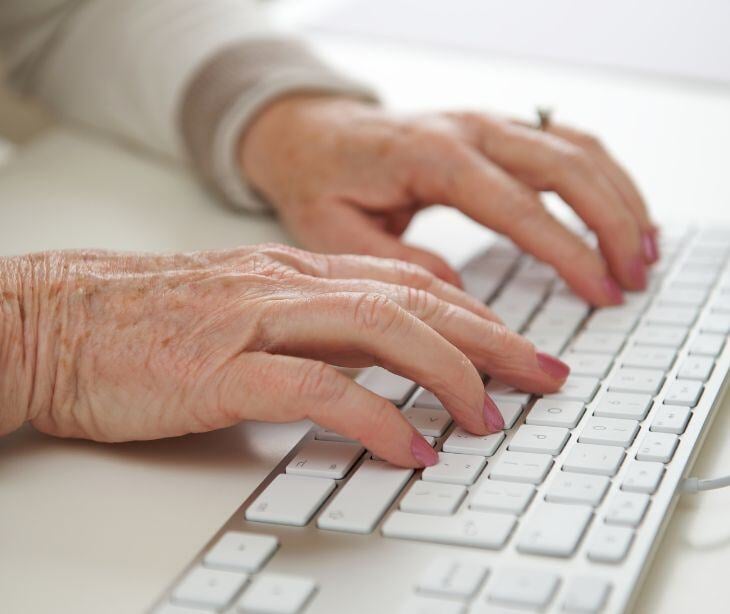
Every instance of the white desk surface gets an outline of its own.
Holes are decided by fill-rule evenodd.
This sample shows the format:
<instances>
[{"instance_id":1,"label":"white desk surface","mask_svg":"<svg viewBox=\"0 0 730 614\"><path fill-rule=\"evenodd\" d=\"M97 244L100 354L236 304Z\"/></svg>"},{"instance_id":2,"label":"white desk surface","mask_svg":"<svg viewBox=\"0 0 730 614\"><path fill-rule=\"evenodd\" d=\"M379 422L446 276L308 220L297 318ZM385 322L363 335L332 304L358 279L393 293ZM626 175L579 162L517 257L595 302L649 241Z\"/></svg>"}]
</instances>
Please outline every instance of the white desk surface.
<instances>
[{"instance_id":1,"label":"white desk surface","mask_svg":"<svg viewBox=\"0 0 730 614\"><path fill-rule=\"evenodd\" d=\"M0 610L9 613L62 612L111 614L143 611L308 426L304 424L284 426L249 424L214 433L156 442L109 445L45 438L27 427L0 440ZM488 59L379 45L375 47L329 40L319 42L326 55L382 88L388 101L399 108L480 107L529 115L537 102L555 104L560 118L594 128L635 172L660 219L668 221L730 221L730 186L727 163L730 144L730 92L717 89L689 89L665 82L572 70L536 63ZM55 129L20 151L15 161L0 169L0 253L80 246L156 250L187 249L286 239L272 220L242 216L215 204L185 172L79 133ZM723 611L727 606L726 571L730 561L730 489L682 498L637 602L638 612ZM695 466L695 475L730 473L730 419L725 402ZM448 248L450 238L479 235L448 214L449 227L423 219L417 234Z\"/></svg>"}]
</instances>

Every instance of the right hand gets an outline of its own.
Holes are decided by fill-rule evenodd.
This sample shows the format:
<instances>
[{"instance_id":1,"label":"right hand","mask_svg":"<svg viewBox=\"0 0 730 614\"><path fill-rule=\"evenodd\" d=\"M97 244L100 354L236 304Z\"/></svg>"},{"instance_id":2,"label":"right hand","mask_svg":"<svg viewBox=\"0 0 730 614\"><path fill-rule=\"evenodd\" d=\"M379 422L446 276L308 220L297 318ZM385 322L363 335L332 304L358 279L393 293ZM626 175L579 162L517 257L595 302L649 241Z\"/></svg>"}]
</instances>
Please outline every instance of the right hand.
<instances>
[{"instance_id":1,"label":"right hand","mask_svg":"<svg viewBox=\"0 0 730 614\"><path fill-rule=\"evenodd\" d=\"M485 306L414 264L363 256L324 256L274 244L237 249L168 256L67 252L30 256L23 263L42 275L32 303L38 306L38 327L34 334L39 352L28 418L37 429L56 436L88 438L107 442L168 437L226 427L245 420L284 422L309 418L320 425L361 442L375 454L398 465L410 467L436 463L435 453L392 404L363 388L330 365L361 367L377 364L417 382L437 395L458 424L473 433L484 434L504 428L498 409L485 393L479 370L528 391L545 393L559 389L568 373L567 365L537 352L531 343L504 327Z\"/></svg>"}]
</instances>

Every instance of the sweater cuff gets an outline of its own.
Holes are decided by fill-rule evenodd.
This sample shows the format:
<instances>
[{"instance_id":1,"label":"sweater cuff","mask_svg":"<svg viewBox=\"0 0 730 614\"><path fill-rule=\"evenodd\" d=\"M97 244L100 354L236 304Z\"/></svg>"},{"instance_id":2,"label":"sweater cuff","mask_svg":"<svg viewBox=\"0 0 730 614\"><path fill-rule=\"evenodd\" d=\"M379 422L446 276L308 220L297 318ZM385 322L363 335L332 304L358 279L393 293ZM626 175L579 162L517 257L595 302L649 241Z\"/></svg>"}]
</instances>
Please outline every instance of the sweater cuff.
<instances>
[{"instance_id":1,"label":"sweater cuff","mask_svg":"<svg viewBox=\"0 0 730 614\"><path fill-rule=\"evenodd\" d=\"M179 124L188 153L198 171L233 205L252 211L266 211L271 206L250 186L243 174L237 149L240 136L257 113L272 100L290 93L307 92L345 95L372 101L377 99L372 90L335 72L311 53L302 42L286 38L263 38L246 40L221 50L198 69L185 89L179 115Z\"/></svg>"}]
</instances>

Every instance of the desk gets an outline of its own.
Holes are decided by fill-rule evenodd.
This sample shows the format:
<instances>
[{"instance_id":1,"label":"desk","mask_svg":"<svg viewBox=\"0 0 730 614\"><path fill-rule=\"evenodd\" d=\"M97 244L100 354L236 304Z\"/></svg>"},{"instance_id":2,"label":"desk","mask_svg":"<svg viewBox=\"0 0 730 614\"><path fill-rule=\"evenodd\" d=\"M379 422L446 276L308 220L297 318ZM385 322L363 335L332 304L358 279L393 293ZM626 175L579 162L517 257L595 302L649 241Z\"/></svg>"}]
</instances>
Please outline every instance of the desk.
<instances>
[{"instance_id":1,"label":"desk","mask_svg":"<svg viewBox=\"0 0 730 614\"><path fill-rule=\"evenodd\" d=\"M307 428L304 423L284 426L248 424L213 433L163 441L109 445L52 439L25 428L0 440L0 608L6 613L71 612L75 614L139 612L146 607ZM537 102L556 105L559 118L594 128L635 172L659 217L667 222L730 221L730 183L726 180L730 135L730 93L722 89L682 89L669 82L607 75L552 66L382 45L373 46L329 38L316 41L325 55L382 88L387 101L397 108L468 106L529 115ZM221 247L256 241L287 240L273 220L240 215L215 203L185 171L139 155L89 135L54 129L21 150L15 160L0 170L0 253L81 246L157 250ZM726 570L730 562L730 489L682 498L637 603L637 612L685 613L692 610L715 612L727 609ZM412 239L439 245L454 258L452 239L482 234L449 212L437 210L418 221ZM730 473L730 419L725 402L695 466L696 475Z\"/></svg>"}]
</instances>

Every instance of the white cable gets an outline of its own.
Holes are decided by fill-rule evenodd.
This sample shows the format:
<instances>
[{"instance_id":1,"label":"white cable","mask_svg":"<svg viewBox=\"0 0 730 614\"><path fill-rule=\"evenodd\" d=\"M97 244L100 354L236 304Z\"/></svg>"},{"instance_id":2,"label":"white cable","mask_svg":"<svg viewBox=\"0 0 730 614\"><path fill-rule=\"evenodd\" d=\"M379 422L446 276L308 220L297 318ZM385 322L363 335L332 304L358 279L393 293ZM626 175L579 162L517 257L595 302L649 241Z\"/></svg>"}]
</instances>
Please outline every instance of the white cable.
<instances>
[{"instance_id":1,"label":"white cable","mask_svg":"<svg viewBox=\"0 0 730 614\"><path fill-rule=\"evenodd\" d=\"M683 493L696 493L702 491L712 490L730 486L730 475L708 479L701 479L694 477L687 478L681 483L680 488Z\"/></svg>"}]
</instances>

